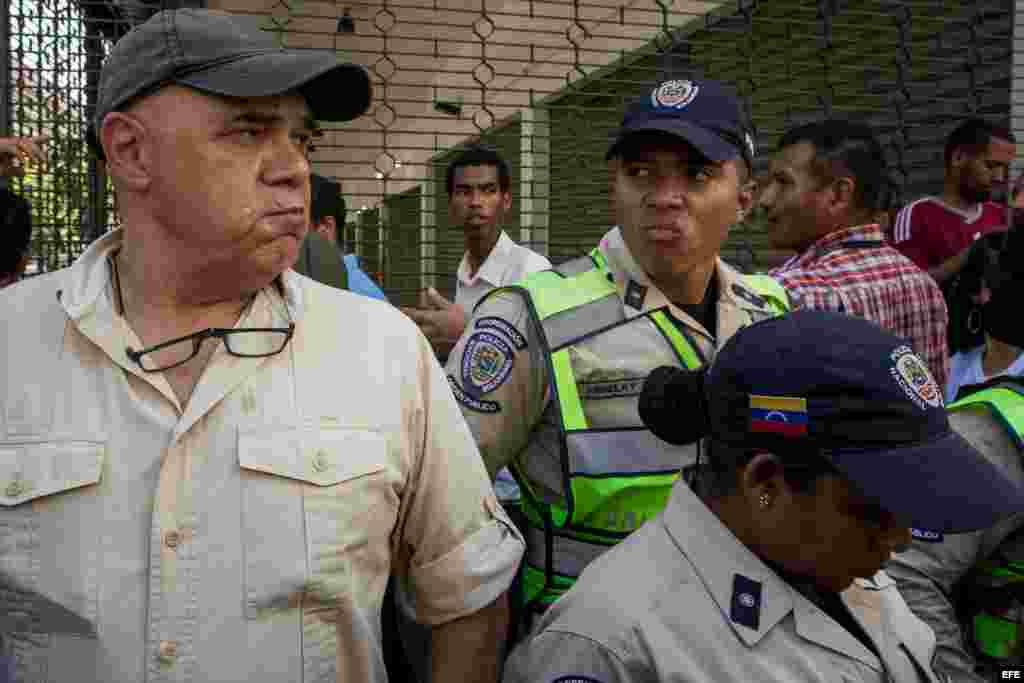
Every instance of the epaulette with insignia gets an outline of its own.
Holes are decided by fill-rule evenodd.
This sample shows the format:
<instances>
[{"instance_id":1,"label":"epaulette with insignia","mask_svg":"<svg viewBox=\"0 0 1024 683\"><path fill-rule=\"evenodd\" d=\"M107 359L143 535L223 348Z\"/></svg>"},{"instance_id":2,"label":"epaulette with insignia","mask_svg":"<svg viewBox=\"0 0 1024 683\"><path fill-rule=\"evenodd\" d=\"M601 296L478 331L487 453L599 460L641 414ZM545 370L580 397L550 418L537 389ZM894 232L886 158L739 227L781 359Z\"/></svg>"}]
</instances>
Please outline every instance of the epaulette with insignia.
<instances>
[{"instance_id":1,"label":"epaulette with insignia","mask_svg":"<svg viewBox=\"0 0 1024 683\"><path fill-rule=\"evenodd\" d=\"M730 287L733 294L754 306L759 308L763 308L767 305L765 299L740 284L734 284Z\"/></svg>"}]
</instances>

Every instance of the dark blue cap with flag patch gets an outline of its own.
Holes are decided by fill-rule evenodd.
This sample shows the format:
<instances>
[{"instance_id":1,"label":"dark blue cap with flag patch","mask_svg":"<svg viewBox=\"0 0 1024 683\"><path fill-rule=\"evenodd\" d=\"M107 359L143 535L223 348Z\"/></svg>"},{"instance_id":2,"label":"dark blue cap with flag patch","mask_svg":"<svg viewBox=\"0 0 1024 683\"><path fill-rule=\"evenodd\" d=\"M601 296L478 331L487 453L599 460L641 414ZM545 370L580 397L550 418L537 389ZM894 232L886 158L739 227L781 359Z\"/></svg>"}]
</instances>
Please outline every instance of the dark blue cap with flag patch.
<instances>
[{"instance_id":1,"label":"dark blue cap with flag patch","mask_svg":"<svg viewBox=\"0 0 1024 683\"><path fill-rule=\"evenodd\" d=\"M621 152L623 142L636 133L647 132L661 132L683 139L709 160L719 162L742 156L750 166L755 155L754 139L735 93L727 85L711 80L684 80L677 79L660 82L647 94L641 97L627 109L623 121L607 154L609 160Z\"/></svg>"},{"instance_id":2,"label":"dark blue cap with flag patch","mask_svg":"<svg viewBox=\"0 0 1024 683\"><path fill-rule=\"evenodd\" d=\"M816 453L907 526L938 532L955 533L987 528L1006 515L1024 510L1024 492L950 427L940 388L923 362L901 338L864 319L820 311L799 311L747 326L728 341L707 370L655 369L646 382L639 403L640 416L655 435L671 443L686 444L707 436L740 449L761 449L783 456L793 450Z\"/></svg>"}]
</instances>

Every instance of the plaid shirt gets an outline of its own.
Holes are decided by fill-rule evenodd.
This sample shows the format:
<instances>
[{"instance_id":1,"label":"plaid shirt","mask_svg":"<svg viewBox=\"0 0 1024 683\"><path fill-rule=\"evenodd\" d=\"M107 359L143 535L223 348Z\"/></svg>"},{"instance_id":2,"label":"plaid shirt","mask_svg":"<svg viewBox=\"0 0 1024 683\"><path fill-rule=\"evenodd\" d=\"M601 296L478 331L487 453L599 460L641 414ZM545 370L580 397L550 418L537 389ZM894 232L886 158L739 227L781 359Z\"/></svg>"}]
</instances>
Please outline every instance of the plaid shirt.
<instances>
[{"instance_id":1,"label":"plaid shirt","mask_svg":"<svg viewBox=\"0 0 1024 683\"><path fill-rule=\"evenodd\" d=\"M865 318L908 340L911 346L928 366L941 388L946 386L949 364L947 345L948 312L942 292L933 279L888 243L878 225L864 225L836 231L820 239L803 253L794 257L770 273L789 293L793 307L832 311Z\"/></svg>"}]
</instances>

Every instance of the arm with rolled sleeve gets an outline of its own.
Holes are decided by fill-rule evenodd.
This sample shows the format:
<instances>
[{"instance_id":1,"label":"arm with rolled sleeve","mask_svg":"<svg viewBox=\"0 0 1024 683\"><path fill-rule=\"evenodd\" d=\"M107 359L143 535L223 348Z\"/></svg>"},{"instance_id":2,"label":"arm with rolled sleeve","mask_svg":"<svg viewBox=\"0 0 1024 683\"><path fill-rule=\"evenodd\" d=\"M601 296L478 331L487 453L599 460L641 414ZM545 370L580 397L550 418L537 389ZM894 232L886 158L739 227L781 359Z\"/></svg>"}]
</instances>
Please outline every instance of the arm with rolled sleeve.
<instances>
[{"instance_id":1,"label":"arm with rolled sleeve","mask_svg":"<svg viewBox=\"0 0 1024 683\"><path fill-rule=\"evenodd\" d=\"M937 673L954 681L968 683L983 683L983 679L974 674L974 661L967 651L962 632L951 597L953 587L979 559L982 531L948 537L941 542L914 541L908 549L892 557L884 570L897 582L900 593L913 613L932 628L936 637L936 653L934 666Z\"/></svg>"},{"instance_id":2,"label":"arm with rolled sleeve","mask_svg":"<svg viewBox=\"0 0 1024 683\"><path fill-rule=\"evenodd\" d=\"M401 505L399 526L395 533L399 571L404 572L416 621L433 626L432 652L435 680L496 681L505 640L502 635L509 614L504 596L515 575L524 550L523 540L498 504L477 449L453 399L451 391L426 339L417 332L419 350L418 377L409 378L407 390L417 395L407 419L410 452L419 456L410 468L410 476ZM458 631L464 638L456 644L446 631Z\"/></svg>"},{"instance_id":3,"label":"arm with rolled sleeve","mask_svg":"<svg viewBox=\"0 0 1024 683\"><path fill-rule=\"evenodd\" d=\"M947 536L938 542L915 540L907 550L892 557L884 570L897 582L900 593L914 614L931 627L936 636L936 648L935 669L938 674L958 683L984 683L984 679L974 673L975 658L968 651L964 633L958 620L951 597L955 585L979 562L988 557L1001 542L1024 521L1018 515L987 530Z\"/></svg>"},{"instance_id":4,"label":"arm with rolled sleeve","mask_svg":"<svg viewBox=\"0 0 1024 683\"><path fill-rule=\"evenodd\" d=\"M946 536L935 541L915 540L907 550L892 557L885 570L897 583L900 591L911 610L934 630L936 637L936 672L958 683L962 681L980 683L984 680L974 674L974 658L967 649L964 635L951 599L954 588L978 563L990 557L1008 537L1024 525L1024 514L1015 514L984 530ZM1024 471L1017 446L1000 423L988 410L968 408L952 412L949 416L951 426L987 459L1002 469L1004 473L1019 486L1024 482Z\"/></svg>"},{"instance_id":5,"label":"arm with rolled sleeve","mask_svg":"<svg viewBox=\"0 0 1024 683\"><path fill-rule=\"evenodd\" d=\"M452 390L479 448L485 464L492 479L526 448L545 408L547 387L547 367L538 332L521 297L510 292L502 292L489 297L481 302L449 357L446 369ZM467 350L485 334L495 335L511 354L511 359L503 359L502 363L512 363L506 375L493 389L483 393L474 392L469 377L474 359L467 357ZM497 370L498 377L506 370L503 366ZM508 325L511 331L502 332L503 325Z\"/></svg>"}]
</instances>

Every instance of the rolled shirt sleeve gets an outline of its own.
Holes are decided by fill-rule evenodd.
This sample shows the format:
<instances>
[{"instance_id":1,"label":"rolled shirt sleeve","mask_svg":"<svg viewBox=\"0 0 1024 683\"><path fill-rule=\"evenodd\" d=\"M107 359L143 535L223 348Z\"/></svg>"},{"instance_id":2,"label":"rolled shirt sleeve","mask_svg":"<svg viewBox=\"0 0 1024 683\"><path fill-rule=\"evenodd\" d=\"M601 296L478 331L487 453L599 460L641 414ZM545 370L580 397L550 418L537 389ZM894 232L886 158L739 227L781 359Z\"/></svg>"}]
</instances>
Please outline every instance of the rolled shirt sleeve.
<instances>
[{"instance_id":1,"label":"rolled shirt sleeve","mask_svg":"<svg viewBox=\"0 0 1024 683\"><path fill-rule=\"evenodd\" d=\"M913 613L932 628L936 637L936 654L934 666L937 672L955 681L967 683L983 683L983 679L974 674L974 659L967 652L964 636L951 599L952 587L973 565L979 558L981 531L949 537L940 542L916 541L905 551L894 556L884 569L897 583L900 593Z\"/></svg>"},{"instance_id":2,"label":"rolled shirt sleeve","mask_svg":"<svg viewBox=\"0 0 1024 683\"><path fill-rule=\"evenodd\" d=\"M398 532L400 565L412 612L419 623L435 625L458 619L486 607L510 587L525 548L522 538L497 501L475 442L453 399L451 391L426 339L417 330L419 351L418 376L409 379L409 390L418 394L408 417L410 452L421 454L411 468L409 492L403 499Z\"/></svg>"},{"instance_id":3,"label":"rolled shirt sleeve","mask_svg":"<svg viewBox=\"0 0 1024 683\"><path fill-rule=\"evenodd\" d=\"M953 535L925 534L902 553L894 555L886 565L886 571L897 583L899 590L912 612L933 629L937 642L935 668L938 673L958 682L964 681L980 683L984 680L974 674L974 656L969 653L962 625L958 621L952 597L956 586L978 563L990 557L1014 534L1024 525L1024 515L1016 514L985 530ZM985 410L967 410L954 411L949 417L955 430L1020 485L1024 477L1017 448L1000 424Z\"/></svg>"}]
</instances>

